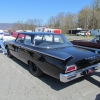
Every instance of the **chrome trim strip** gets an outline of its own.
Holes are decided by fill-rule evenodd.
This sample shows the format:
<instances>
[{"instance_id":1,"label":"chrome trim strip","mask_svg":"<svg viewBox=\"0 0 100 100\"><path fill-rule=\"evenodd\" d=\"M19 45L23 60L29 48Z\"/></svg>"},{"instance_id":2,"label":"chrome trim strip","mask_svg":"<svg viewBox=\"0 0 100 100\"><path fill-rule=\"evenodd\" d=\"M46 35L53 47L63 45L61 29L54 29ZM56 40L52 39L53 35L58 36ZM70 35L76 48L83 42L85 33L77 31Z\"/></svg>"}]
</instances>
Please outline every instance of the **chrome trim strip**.
<instances>
[{"instance_id":1,"label":"chrome trim strip","mask_svg":"<svg viewBox=\"0 0 100 100\"><path fill-rule=\"evenodd\" d=\"M82 73L83 71L88 70L94 68L96 69L94 70L100 69L100 63L90 66L87 66L89 67L78 70L65 74L60 73L60 81L66 83L64 82L68 82L75 79L80 77L83 76Z\"/></svg>"}]
</instances>

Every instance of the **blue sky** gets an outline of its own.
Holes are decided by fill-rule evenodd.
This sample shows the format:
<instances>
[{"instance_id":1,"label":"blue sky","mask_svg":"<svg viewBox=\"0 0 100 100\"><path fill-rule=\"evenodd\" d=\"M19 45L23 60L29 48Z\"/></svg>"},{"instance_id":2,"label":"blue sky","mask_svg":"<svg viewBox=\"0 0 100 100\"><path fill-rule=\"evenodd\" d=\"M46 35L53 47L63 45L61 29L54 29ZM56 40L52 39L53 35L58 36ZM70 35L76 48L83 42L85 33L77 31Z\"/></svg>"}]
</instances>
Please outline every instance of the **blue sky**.
<instances>
[{"instance_id":1,"label":"blue sky","mask_svg":"<svg viewBox=\"0 0 100 100\"><path fill-rule=\"evenodd\" d=\"M68 12L73 13L78 13L84 6L88 5L88 6L92 4L93 0L0 0L1 1L0 6L0 23L11 23L19 21L23 21L24 22L28 20L29 19L34 19L34 18L38 19L43 20L44 23L48 21L47 20L52 16L56 16L59 13L61 12L68 13Z\"/></svg>"}]
</instances>

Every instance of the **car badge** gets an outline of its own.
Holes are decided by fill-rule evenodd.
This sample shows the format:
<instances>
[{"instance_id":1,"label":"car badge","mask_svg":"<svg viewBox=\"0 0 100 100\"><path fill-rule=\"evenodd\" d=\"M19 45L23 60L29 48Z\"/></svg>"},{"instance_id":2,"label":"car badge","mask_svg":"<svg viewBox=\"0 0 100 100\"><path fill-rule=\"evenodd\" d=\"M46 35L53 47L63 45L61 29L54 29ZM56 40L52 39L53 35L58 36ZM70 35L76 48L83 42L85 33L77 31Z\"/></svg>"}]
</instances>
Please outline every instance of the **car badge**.
<instances>
[{"instance_id":1,"label":"car badge","mask_svg":"<svg viewBox=\"0 0 100 100\"><path fill-rule=\"evenodd\" d=\"M95 56L93 56L91 57L85 58L86 60L95 58Z\"/></svg>"}]
</instances>

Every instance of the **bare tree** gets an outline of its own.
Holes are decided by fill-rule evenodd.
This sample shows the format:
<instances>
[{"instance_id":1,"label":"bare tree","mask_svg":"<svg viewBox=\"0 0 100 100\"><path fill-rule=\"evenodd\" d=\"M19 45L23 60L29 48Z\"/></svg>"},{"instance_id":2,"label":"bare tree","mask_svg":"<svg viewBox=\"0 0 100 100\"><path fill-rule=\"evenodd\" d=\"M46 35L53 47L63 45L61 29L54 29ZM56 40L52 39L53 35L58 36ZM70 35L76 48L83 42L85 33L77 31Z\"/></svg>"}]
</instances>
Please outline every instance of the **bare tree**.
<instances>
[{"instance_id":1,"label":"bare tree","mask_svg":"<svg viewBox=\"0 0 100 100\"><path fill-rule=\"evenodd\" d=\"M24 30L22 31L29 30L33 30L31 31L35 30L35 27L40 26L42 26L42 20L36 19L28 19L26 22L18 21L13 24L13 30Z\"/></svg>"},{"instance_id":2,"label":"bare tree","mask_svg":"<svg viewBox=\"0 0 100 100\"><path fill-rule=\"evenodd\" d=\"M48 25L47 23L48 27L49 27L61 29L63 33L68 33L68 30L73 28L76 27L77 23L77 16L78 15L69 13L65 14L66 13L60 13L56 16L52 16L48 21Z\"/></svg>"},{"instance_id":3,"label":"bare tree","mask_svg":"<svg viewBox=\"0 0 100 100\"><path fill-rule=\"evenodd\" d=\"M90 28L95 29L100 28L100 0L94 0L91 6L91 13L92 13L90 25L92 25L92 27Z\"/></svg>"},{"instance_id":4,"label":"bare tree","mask_svg":"<svg viewBox=\"0 0 100 100\"><path fill-rule=\"evenodd\" d=\"M100 11L100 0L94 0L92 6L93 4L93 8L97 11Z\"/></svg>"},{"instance_id":5,"label":"bare tree","mask_svg":"<svg viewBox=\"0 0 100 100\"><path fill-rule=\"evenodd\" d=\"M87 6L86 6L79 12L78 17L78 26L84 29L89 29L89 24L91 12L89 11L91 11L89 7Z\"/></svg>"}]
</instances>

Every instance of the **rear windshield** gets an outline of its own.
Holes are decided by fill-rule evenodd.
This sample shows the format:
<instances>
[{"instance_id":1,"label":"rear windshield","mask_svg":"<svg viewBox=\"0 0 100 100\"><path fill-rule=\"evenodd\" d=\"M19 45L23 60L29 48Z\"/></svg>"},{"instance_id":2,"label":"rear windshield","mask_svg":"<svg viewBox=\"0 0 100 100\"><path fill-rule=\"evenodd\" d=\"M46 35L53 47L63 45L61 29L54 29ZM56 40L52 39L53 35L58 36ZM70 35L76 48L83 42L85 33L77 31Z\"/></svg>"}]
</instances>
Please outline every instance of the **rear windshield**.
<instances>
[{"instance_id":1,"label":"rear windshield","mask_svg":"<svg viewBox=\"0 0 100 100\"><path fill-rule=\"evenodd\" d=\"M64 35L60 34L51 34L53 35L50 34L46 35L48 34L44 35L35 35L34 40L33 38L33 42L34 46L37 46L43 48L57 48L67 46L72 46L72 43L68 41L66 37Z\"/></svg>"}]
</instances>

